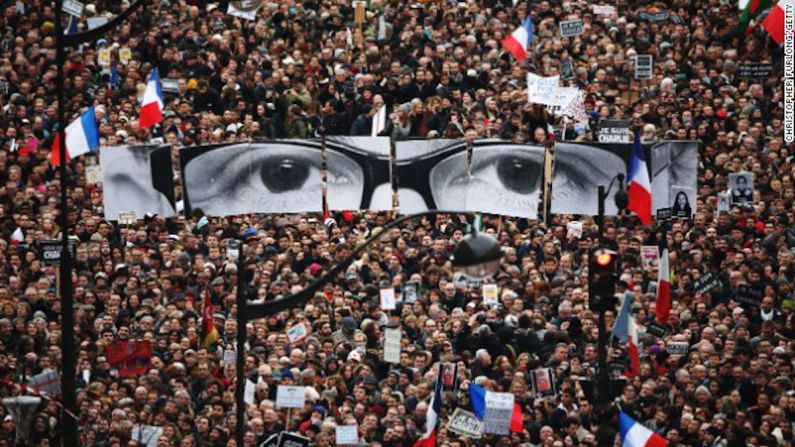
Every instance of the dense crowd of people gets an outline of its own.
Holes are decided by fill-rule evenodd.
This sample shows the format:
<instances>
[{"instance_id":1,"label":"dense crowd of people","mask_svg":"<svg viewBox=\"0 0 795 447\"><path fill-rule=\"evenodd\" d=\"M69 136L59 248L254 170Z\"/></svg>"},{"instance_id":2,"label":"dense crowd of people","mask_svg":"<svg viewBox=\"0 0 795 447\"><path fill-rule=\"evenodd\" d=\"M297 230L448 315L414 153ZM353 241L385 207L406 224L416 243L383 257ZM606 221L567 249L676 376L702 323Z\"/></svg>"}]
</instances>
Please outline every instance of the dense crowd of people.
<instances>
[{"instance_id":1,"label":"dense crowd of people","mask_svg":"<svg viewBox=\"0 0 795 447\"><path fill-rule=\"evenodd\" d=\"M601 231L590 216L551 216L547 222L486 215L481 229L498 239L506 255L492 281L499 286L498 305L484 304L482 284L461 278L451 267L450 254L471 223L454 214L427 218L389 232L305 306L247 323L246 375L256 388L246 408L246 447L283 431L303 434L316 446L334 446L336 425L356 425L361 445L409 447L423 434L440 362L457 365L455 386L443 394L438 446L606 446L617 440L618 408L678 446L792 446L795 415L793 280L795 273L795 160L784 142L782 52L761 30L741 33L735 4L716 0L612 3L616 12L603 16L581 1L436 1L370 0L361 29L348 0L265 1L253 20L227 15L227 2L161 0L148 3L113 34L69 50L64 88L68 122L94 104L102 147L162 140L174 147L262 138L309 138L318 135L369 135L377 108L387 106L389 129L399 138L491 138L540 143L547 138L548 111L526 101L526 74L561 75L563 84L582 88L589 127L555 121L567 140L592 141L602 119L628 118L647 142L674 139L699 140L698 198L693 219L674 219L666 235L659 222L644 227L634 215L607 219ZM69 232L78 238L73 275L78 365L78 395L78 420L61 412L57 395L43 403L31 425L31 446L59 445L63 424L78 424L81 446L142 446L133 426L159 426L153 446L234 446L235 366L223 362L235 339L237 275L244 275L245 293L253 300L269 300L304 288L394 218L394 214L362 211L319 215L250 215L224 219L196 214L166 220L154 216L127 226L103 219L101 185L88 181L87 167L98 162L94 153L71 161L65 184L48 160L57 122L54 9L50 4L34 0L2 3L0 61L0 395L18 395L22 378L60 369L60 305L56 267L43 265L37 241L60 236L59 191L69 188ZM619 293L632 297L642 348L640 373L627 378L627 347L613 339L609 355L616 398L606 407L596 406L597 314L588 308L588 248L607 245L620 254ZM446 429L454 409L470 410L469 384L512 393L522 410L523 431L471 439ZM670 328L662 335L646 331L655 318L656 270L642 267L640 247L658 245L663 237L670 251L672 303ZM140 100L152 67L177 86L165 92L165 121L151 130L138 129ZM153 355L145 373L121 377L108 362L108 346L128 340L151 340ZM730 172L754 173L752 203L718 213L718 194L727 191ZM530 14L536 35L527 60L519 64L499 43ZM420 283L418 301L382 312L378 290L393 285L399 297L407 283ZM288 412L275 404L278 385L306 385L306 407ZM86 5L76 29L86 31L89 18L116 15L131 3L101 0ZM383 362L384 328L402 329L400 364ZM552 369L557 393L541 397L534 392L531 371ZM746 62L773 62L774 74L759 78L740 78L737 67ZM633 58L640 53L653 55L653 79L635 81ZM15 421L1 405L0 445L15 445ZM226 256L229 239L244 239L245 272ZM209 298L218 341L206 344L202 308ZM561 38L558 23L575 17L584 20L583 35ZM711 272L723 285L698 295L693 283ZM762 291L759 306L736 299L742 286ZM308 335L294 339L286 331L304 322ZM566 230L568 222L583 221L581 236ZM115 71L97 60L109 48ZM606 312L608 328L618 312Z\"/></svg>"}]
</instances>

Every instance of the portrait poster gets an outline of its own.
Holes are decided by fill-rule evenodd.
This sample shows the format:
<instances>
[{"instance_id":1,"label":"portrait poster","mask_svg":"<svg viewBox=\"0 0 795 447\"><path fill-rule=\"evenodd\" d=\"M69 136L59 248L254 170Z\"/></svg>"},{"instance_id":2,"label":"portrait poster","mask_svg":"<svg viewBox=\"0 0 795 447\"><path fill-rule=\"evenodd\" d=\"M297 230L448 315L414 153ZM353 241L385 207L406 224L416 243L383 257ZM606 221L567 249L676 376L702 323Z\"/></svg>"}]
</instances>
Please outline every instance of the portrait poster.
<instances>
[{"instance_id":1,"label":"portrait poster","mask_svg":"<svg viewBox=\"0 0 795 447\"><path fill-rule=\"evenodd\" d=\"M731 191L731 200L732 204L741 204L753 202L754 188L754 174L750 172L729 173L729 183Z\"/></svg>"},{"instance_id":2,"label":"portrait poster","mask_svg":"<svg viewBox=\"0 0 795 447\"><path fill-rule=\"evenodd\" d=\"M671 207L675 199L674 188L688 188L687 192L692 211L695 212L697 184L698 154L698 141L665 141L653 145L651 149L651 159L652 209L653 214L659 209Z\"/></svg>"}]
</instances>

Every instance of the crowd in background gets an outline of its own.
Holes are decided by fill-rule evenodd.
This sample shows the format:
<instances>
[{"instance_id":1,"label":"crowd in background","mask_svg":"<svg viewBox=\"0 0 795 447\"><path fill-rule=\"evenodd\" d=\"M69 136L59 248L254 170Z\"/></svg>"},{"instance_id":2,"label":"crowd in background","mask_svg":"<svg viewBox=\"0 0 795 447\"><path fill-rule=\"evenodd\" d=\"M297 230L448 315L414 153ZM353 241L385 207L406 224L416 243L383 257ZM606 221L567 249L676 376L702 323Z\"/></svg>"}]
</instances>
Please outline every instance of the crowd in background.
<instances>
[{"instance_id":1,"label":"crowd in background","mask_svg":"<svg viewBox=\"0 0 795 447\"><path fill-rule=\"evenodd\" d=\"M438 446L602 446L614 443L619 408L677 446L791 446L795 413L793 290L795 225L792 146L784 144L782 52L761 30L746 35L739 29L737 5L727 1L611 2L617 12L598 16L584 1L370 1L360 30L348 0L266 1L251 21L226 14L227 3L184 0L151 1L113 34L69 51L64 89L69 123L90 105L96 106L102 147L162 140L174 148L255 138L310 138L319 135L370 135L373 114L387 106L389 128L399 138L491 138L540 143L547 138L548 111L526 101L526 74L563 75L563 84L583 89L589 128L553 121L568 140L592 141L602 118L629 118L646 142L673 139L699 140L698 198L693 219L674 219L664 242L670 250L672 302L670 330L661 339L646 330L655 317L656 271L642 266L641 247L660 244L660 225L642 226L634 215L607 219L602 232L588 216L551 216L548 223L486 215L481 230L497 237L505 253L498 275L499 305L485 306L480 284L464 280L451 269L450 254L471 223L454 214L424 219L391 231L305 306L247 324L246 376L256 385L253 403L246 407L246 447L284 430L302 433L318 446L335 445L335 426L356 424L362 445L408 447L423 433L439 362L457 363L457 390L444 393ZM78 424L81 446L139 446L131 436L134 424L163 427L156 446L234 446L234 366L222 361L236 339L236 276L242 273L249 298L269 300L304 288L395 217L391 213L357 212L291 216L264 214L221 219L197 214L165 220L156 217L125 226L103 218L101 184L88 183L85 167L98 161L94 154L71 161L66 186L49 163L50 144L57 127L54 9L50 2L20 0L1 4L0 83L0 395L18 394L20 378L60 369L60 305L56 268L44 265L36 241L59 237L59 189L68 187L70 233L78 237L73 275L78 371L78 420L62 414L55 398L42 405L31 428L32 446L59 445L62 424ZM597 408L587 380L596 378L597 315L588 308L588 248L608 246L621 254L619 292L631 296L642 343L641 373L626 379L608 408ZM513 394L523 410L524 431L506 436L462 437L444 428L455 408L471 410L467 389L470 383ZM178 84L175 92L165 92L165 121L150 131L138 129L139 101L152 68ZM121 378L108 364L107 346L127 340L151 340L154 354L146 374ZM727 190L729 172L754 172L753 204L717 213L717 194ZM499 43L530 14L536 35L527 60L519 64ZM400 293L407 282L420 282L419 301L384 312L379 305L379 288L391 285ZM307 385L306 408L288 412L274 404L278 385ZM557 395L543 398L534 395L529 371L549 367L555 372ZM77 29L84 32L88 18L116 14L130 3L106 0L87 3ZM403 334L400 364L383 362L383 328L399 327ZM745 62L773 62L774 74L756 79L739 78L737 68ZM207 347L201 315L204 299L210 299L219 341ZM609 352L614 378L628 369L625 345L614 341ZM653 79L635 81L633 55L653 55ZM244 239L245 271L240 273L225 251L229 239ZM1 406L0 445L14 445L14 420ZM583 35L562 38L557 23L574 17L584 20ZM708 272L722 279L722 287L697 295L693 283ZM763 291L757 307L735 299L742 285ZM285 330L301 322L310 329L308 337L291 342ZM117 75L97 62L102 48L110 48ZM670 11L668 20L649 22L640 11ZM575 219L585 224L580 237L566 230ZM687 352L668 352L671 343L687 342ZM617 312L606 312L610 328ZM125 47L132 57L120 63ZM19 227L23 241L11 237Z\"/></svg>"}]
</instances>

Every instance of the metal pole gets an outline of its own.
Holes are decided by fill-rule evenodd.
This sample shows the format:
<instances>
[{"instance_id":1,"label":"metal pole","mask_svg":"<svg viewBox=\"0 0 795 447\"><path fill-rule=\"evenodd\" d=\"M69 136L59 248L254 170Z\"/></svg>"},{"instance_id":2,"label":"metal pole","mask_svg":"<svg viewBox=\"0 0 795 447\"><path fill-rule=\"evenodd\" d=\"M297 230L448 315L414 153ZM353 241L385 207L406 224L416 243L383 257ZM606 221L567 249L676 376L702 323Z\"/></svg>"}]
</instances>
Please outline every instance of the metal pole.
<instances>
[{"instance_id":1,"label":"metal pole","mask_svg":"<svg viewBox=\"0 0 795 447\"><path fill-rule=\"evenodd\" d=\"M609 389L610 385L609 381L607 359L607 334L605 316L607 297L599 297L598 301L591 301L599 303L598 314L598 342L597 346L598 350L598 401L601 409L605 410L608 404ZM604 220L606 193L604 185L598 185L598 208L597 223L599 230L599 243L601 246L604 228ZM594 258L592 254L588 258L590 259ZM589 270L589 275L594 273Z\"/></svg>"},{"instance_id":2,"label":"metal pole","mask_svg":"<svg viewBox=\"0 0 795 447\"><path fill-rule=\"evenodd\" d=\"M69 447L78 445L77 425L79 421L67 421L67 410L77 415L75 374L76 366L76 350L74 344L74 318L73 309L71 256L68 249L69 239L69 230L67 194L68 183L67 178L65 136L64 74L63 69L65 57L64 34L62 19L62 0L55 0L55 17L56 51L58 119L59 147L59 173L61 185L60 196L60 222L62 241L59 273L60 277L60 290L62 307L61 314L62 385L64 411L61 420L63 438L62 444Z\"/></svg>"},{"instance_id":3,"label":"metal pole","mask_svg":"<svg viewBox=\"0 0 795 447\"><path fill-rule=\"evenodd\" d=\"M244 368L245 368L245 349L247 316L245 311L246 305L244 269L245 265L245 246L241 240L237 264L237 291L236 295L237 313L237 321L236 374L236 388L235 392L236 404L236 423L235 438L238 447L244 447L245 420L245 402L244 397L246 380Z\"/></svg>"}]
</instances>

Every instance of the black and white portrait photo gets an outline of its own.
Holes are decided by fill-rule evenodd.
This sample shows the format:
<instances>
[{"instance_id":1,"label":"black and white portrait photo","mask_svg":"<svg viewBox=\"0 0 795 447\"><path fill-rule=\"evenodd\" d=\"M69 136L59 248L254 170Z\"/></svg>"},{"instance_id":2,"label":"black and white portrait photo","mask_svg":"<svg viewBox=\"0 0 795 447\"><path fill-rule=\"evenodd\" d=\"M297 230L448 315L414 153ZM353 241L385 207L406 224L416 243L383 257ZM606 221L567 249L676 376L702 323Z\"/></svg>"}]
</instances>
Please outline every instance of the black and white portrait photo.
<instances>
[{"instance_id":1,"label":"black and white portrait photo","mask_svg":"<svg viewBox=\"0 0 795 447\"><path fill-rule=\"evenodd\" d=\"M670 205L671 209L671 213L673 217L684 218L688 218L692 217L695 211L694 207L696 194L695 190L688 187L678 186L674 186L671 191L671 195L673 199Z\"/></svg>"},{"instance_id":2,"label":"black and white portrait photo","mask_svg":"<svg viewBox=\"0 0 795 447\"><path fill-rule=\"evenodd\" d=\"M754 174L750 172L742 172L738 173L733 173L729 174L729 181L731 192L732 204L739 204L753 202L754 182Z\"/></svg>"},{"instance_id":3,"label":"black and white portrait photo","mask_svg":"<svg viewBox=\"0 0 795 447\"><path fill-rule=\"evenodd\" d=\"M105 147L100 150L100 163L102 174L103 199L105 218L116 222L121 212L134 212L138 217L150 213L157 214L162 217L171 217L177 214L174 190L174 182L170 146L147 146L129 146Z\"/></svg>"},{"instance_id":4,"label":"black and white portrait photo","mask_svg":"<svg viewBox=\"0 0 795 447\"><path fill-rule=\"evenodd\" d=\"M213 216L225 216L252 213L277 213L320 212L322 208L322 184L321 180L322 160L319 142L313 140L292 140L263 143L246 143L184 148L180 152L186 211L199 208L206 214Z\"/></svg>"},{"instance_id":5,"label":"black and white portrait photo","mask_svg":"<svg viewBox=\"0 0 795 447\"><path fill-rule=\"evenodd\" d=\"M676 200L674 187L683 187L697 191L697 176L698 142L694 141L667 141L654 144L651 149L651 159L652 209L653 213L662 208L672 207ZM696 195L693 191L692 196L688 193L692 208Z\"/></svg>"},{"instance_id":6,"label":"black and white portrait photo","mask_svg":"<svg viewBox=\"0 0 795 447\"><path fill-rule=\"evenodd\" d=\"M719 193L717 196L717 210L718 214L725 212L727 213L730 211L731 203L731 195L727 193Z\"/></svg>"}]
</instances>

